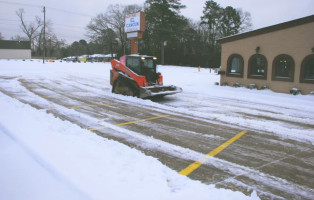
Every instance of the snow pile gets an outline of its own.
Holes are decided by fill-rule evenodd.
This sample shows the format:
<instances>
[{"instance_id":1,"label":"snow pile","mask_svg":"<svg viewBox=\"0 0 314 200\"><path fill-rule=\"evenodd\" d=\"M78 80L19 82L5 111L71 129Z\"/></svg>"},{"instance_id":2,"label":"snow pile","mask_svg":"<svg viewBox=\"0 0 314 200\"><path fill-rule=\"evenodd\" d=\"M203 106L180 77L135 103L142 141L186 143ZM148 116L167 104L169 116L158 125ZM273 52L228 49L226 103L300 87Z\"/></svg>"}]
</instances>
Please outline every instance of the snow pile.
<instances>
[{"instance_id":1,"label":"snow pile","mask_svg":"<svg viewBox=\"0 0 314 200\"><path fill-rule=\"evenodd\" d=\"M155 158L146 156L137 150L114 141L108 140L69 122L57 118L43 110L39 110L0 93L0 108L1 112L0 119L0 199L157 199L242 199L259 199L254 191L250 198L241 193L223 189L217 189L213 186L209 186L180 175L162 164ZM44 65L33 62L0 61L0 76L20 76L28 79L39 78L69 77L78 74L91 78L102 77L107 81L109 77L109 66L102 64L89 64L49 63ZM148 101L137 100L143 103Z\"/></svg>"}]
</instances>

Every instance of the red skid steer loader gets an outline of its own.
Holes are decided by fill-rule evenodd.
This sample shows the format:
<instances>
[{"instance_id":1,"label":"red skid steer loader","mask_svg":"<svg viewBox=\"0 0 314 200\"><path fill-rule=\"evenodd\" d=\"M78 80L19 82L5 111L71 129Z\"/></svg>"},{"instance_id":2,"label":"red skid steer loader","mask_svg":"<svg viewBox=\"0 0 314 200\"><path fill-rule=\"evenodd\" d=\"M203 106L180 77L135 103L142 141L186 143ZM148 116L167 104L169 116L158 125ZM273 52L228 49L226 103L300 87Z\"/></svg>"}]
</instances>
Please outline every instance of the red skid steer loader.
<instances>
[{"instance_id":1,"label":"red skid steer loader","mask_svg":"<svg viewBox=\"0 0 314 200\"><path fill-rule=\"evenodd\" d=\"M169 86L163 86L163 78L161 74L156 72L156 57L151 56L139 55L129 55L125 56L122 56L119 61L115 59L111 60L112 68L110 72L110 83L112 86L112 93L120 94L142 98L147 98L152 97L169 95L178 93L182 92L182 88L171 85Z\"/></svg>"}]
</instances>

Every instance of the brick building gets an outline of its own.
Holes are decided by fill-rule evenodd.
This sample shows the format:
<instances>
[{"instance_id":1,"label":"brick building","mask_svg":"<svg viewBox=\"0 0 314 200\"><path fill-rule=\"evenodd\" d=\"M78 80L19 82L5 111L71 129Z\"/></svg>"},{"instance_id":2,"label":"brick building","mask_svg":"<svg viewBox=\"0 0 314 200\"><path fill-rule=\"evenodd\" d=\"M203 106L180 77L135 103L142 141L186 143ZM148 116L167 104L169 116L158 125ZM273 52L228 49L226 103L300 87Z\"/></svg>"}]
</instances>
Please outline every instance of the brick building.
<instances>
[{"instance_id":1,"label":"brick building","mask_svg":"<svg viewBox=\"0 0 314 200\"><path fill-rule=\"evenodd\" d=\"M221 68L221 84L233 85L238 82L244 86L252 84L256 84L257 88L259 89L265 86L276 92L289 93L292 88L297 88L301 90L302 94L307 94L314 90L314 15L283 23L244 33L224 38L218 40L222 47Z\"/></svg>"}]
</instances>

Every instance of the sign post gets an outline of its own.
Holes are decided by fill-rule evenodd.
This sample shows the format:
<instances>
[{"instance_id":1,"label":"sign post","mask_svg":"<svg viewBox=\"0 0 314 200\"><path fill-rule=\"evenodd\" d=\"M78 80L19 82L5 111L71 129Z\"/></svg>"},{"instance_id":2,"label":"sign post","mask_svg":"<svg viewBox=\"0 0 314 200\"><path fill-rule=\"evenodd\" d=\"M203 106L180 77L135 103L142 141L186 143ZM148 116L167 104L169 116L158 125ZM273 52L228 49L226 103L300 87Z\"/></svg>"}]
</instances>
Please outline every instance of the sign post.
<instances>
[{"instance_id":1,"label":"sign post","mask_svg":"<svg viewBox=\"0 0 314 200\"><path fill-rule=\"evenodd\" d=\"M139 13L135 13L127 15L125 19L125 31L127 34L127 38L131 40L131 54L137 54L138 52L138 39L142 38L142 33L144 32L145 28L145 13L143 12L137 12Z\"/></svg>"}]
</instances>

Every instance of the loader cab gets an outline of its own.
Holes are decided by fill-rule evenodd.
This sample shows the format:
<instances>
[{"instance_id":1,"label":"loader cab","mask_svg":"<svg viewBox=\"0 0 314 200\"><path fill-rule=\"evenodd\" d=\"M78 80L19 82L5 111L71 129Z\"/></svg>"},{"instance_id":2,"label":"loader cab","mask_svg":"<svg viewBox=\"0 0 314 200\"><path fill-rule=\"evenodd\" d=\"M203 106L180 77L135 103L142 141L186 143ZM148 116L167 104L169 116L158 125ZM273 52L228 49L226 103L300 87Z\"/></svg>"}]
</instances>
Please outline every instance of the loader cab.
<instances>
[{"instance_id":1,"label":"loader cab","mask_svg":"<svg viewBox=\"0 0 314 200\"><path fill-rule=\"evenodd\" d=\"M129 56L125 56L125 62L126 66L134 72L139 75L145 76L147 81L148 82L152 82L152 83L156 82L159 77L159 74L156 73L156 62L157 58L152 56L136 55L127 55Z\"/></svg>"}]
</instances>

